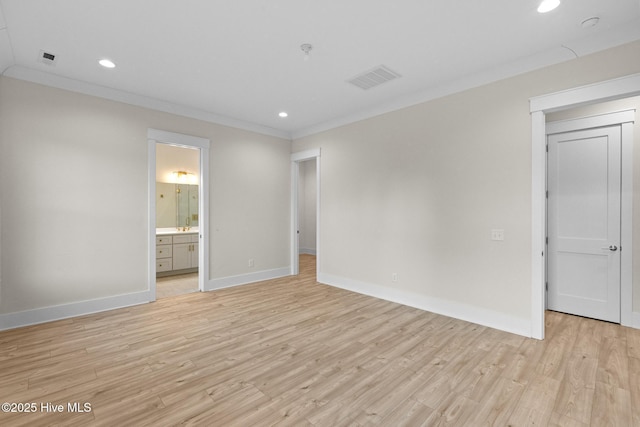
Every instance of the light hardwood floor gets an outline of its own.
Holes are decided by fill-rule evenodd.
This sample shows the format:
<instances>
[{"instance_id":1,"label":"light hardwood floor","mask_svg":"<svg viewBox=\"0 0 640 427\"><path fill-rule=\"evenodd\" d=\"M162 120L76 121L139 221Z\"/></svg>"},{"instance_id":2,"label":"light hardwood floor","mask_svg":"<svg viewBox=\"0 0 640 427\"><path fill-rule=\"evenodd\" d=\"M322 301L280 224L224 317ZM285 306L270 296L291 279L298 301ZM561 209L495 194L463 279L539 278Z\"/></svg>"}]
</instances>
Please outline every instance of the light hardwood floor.
<instances>
[{"instance_id":1,"label":"light hardwood floor","mask_svg":"<svg viewBox=\"0 0 640 427\"><path fill-rule=\"evenodd\" d=\"M573 426L640 426L640 331L611 324L552 312L547 313L547 340L538 341L315 283L315 257L302 256L301 275L213 292L185 294L144 305L13 330L0 333L0 402L65 404L64 413L0 414L0 425L150 425L157 426L183 424L214 426L419 426L423 425L496 426L552 425ZM65 406L69 403L91 403L91 412L70 414Z\"/></svg>"}]
</instances>

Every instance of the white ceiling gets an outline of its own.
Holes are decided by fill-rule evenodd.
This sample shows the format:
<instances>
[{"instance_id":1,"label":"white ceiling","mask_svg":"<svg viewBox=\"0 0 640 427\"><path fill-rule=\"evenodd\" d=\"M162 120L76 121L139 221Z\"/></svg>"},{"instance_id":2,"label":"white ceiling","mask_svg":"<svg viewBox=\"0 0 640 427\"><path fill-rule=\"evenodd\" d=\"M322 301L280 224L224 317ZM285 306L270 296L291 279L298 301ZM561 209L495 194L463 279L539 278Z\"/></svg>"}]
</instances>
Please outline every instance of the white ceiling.
<instances>
[{"instance_id":1,"label":"white ceiling","mask_svg":"<svg viewBox=\"0 0 640 427\"><path fill-rule=\"evenodd\" d=\"M536 13L539 0L400 0L396 1L368 0L182 0L0 0L0 69L7 75L279 136L293 138L427 100L440 95L584 55L640 38L640 0L563 0L559 8L547 14ZM403 77L365 91L346 82L349 78L383 64ZM38 60L41 49L56 55L56 65L45 65ZM97 61L105 56L118 64L112 71L99 66ZM597 26L584 29L580 22L595 16L601 18ZM309 60L305 60L300 44L313 44ZM289 112L287 119L278 118L279 111Z\"/></svg>"}]
</instances>

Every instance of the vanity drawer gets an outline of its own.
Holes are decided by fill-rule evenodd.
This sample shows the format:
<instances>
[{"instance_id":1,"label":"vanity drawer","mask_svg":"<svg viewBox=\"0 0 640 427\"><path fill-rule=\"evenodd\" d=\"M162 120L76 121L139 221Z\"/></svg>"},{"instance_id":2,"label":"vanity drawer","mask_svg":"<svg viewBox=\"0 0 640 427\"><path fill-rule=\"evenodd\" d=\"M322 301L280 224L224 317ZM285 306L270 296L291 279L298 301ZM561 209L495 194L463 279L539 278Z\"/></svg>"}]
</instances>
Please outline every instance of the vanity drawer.
<instances>
[{"instance_id":1,"label":"vanity drawer","mask_svg":"<svg viewBox=\"0 0 640 427\"><path fill-rule=\"evenodd\" d=\"M156 262L156 272L161 272L170 271L173 269L172 266L172 260L173 259L170 258L166 259L157 259Z\"/></svg>"},{"instance_id":2,"label":"vanity drawer","mask_svg":"<svg viewBox=\"0 0 640 427\"><path fill-rule=\"evenodd\" d=\"M156 245L170 245L174 242L172 242L172 236L170 235L166 235L168 236L156 236Z\"/></svg>"},{"instance_id":3,"label":"vanity drawer","mask_svg":"<svg viewBox=\"0 0 640 427\"><path fill-rule=\"evenodd\" d=\"M173 249L172 245L160 245L156 247L156 258L158 259L167 258L171 258L172 256L172 249Z\"/></svg>"},{"instance_id":4,"label":"vanity drawer","mask_svg":"<svg viewBox=\"0 0 640 427\"><path fill-rule=\"evenodd\" d=\"M173 242L174 244L179 243L194 243L198 242L198 234L196 233L191 233L193 234L189 234L175 235L173 237Z\"/></svg>"}]
</instances>

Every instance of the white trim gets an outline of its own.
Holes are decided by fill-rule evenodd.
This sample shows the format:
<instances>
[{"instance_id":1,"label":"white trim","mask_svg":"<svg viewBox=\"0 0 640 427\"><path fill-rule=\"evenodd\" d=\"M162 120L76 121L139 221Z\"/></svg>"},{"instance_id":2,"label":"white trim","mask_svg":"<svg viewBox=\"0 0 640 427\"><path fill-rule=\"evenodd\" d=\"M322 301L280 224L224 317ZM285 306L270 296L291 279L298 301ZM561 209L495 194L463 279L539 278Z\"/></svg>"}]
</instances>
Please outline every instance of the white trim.
<instances>
[{"instance_id":1,"label":"white trim","mask_svg":"<svg viewBox=\"0 0 640 427\"><path fill-rule=\"evenodd\" d=\"M628 76L554 93L530 98L530 105L532 132L532 272L531 280L532 296L532 316L531 329L533 338L544 339L544 299L538 296L544 294L545 276L539 272L545 272L544 257L538 255L544 252L546 205L545 193L546 189L546 156L540 155L546 148L546 135L545 112L549 112L572 108L578 106L638 95L640 91L640 73ZM629 314L621 314L624 320L628 320ZM628 303L620 309L628 309Z\"/></svg>"},{"instance_id":2,"label":"white trim","mask_svg":"<svg viewBox=\"0 0 640 427\"><path fill-rule=\"evenodd\" d=\"M577 130L590 129L615 125L626 123L634 122L635 113L635 109L623 110L625 111L614 112L592 116L546 123L546 135L568 132Z\"/></svg>"},{"instance_id":3,"label":"white trim","mask_svg":"<svg viewBox=\"0 0 640 427\"><path fill-rule=\"evenodd\" d=\"M200 292L205 290L205 284L208 282L210 265L209 260L209 225L210 216L209 209L210 203L209 199L210 191L210 143L205 147L201 147L200 152L200 172L201 176L199 190L199 236L200 240L198 258L199 256L199 273L198 278L199 288Z\"/></svg>"},{"instance_id":4,"label":"white trim","mask_svg":"<svg viewBox=\"0 0 640 427\"><path fill-rule=\"evenodd\" d=\"M351 279L320 273L318 280L321 283L358 293L416 308L422 310L458 319L520 335L530 337L530 324L528 319L509 316L502 313L452 301L438 298L430 297L415 293L362 282Z\"/></svg>"},{"instance_id":5,"label":"white trim","mask_svg":"<svg viewBox=\"0 0 640 427\"><path fill-rule=\"evenodd\" d=\"M149 291L138 292L96 299L34 309L18 312L4 314L0 315L0 330L4 330L48 322L101 312L136 305L147 303L149 300Z\"/></svg>"},{"instance_id":6,"label":"white trim","mask_svg":"<svg viewBox=\"0 0 640 427\"><path fill-rule=\"evenodd\" d=\"M622 160L621 201L621 289L621 324L624 326L633 326L633 215L633 123L627 122L621 125L622 148L621 155Z\"/></svg>"},{"instance_id":7,"label":"white trim","mask_svg":"<svg viewBox=\"0 0 640 427\"><path fill-rule=\"evenodd\" d=\"M151 139L161 143L185 146L185 147L210 148L210 140L206 138L171 132L157 129L149 128L147 132L147 139Z\"/></svg>"},{"instance_id":8,"label":"white trim","mask_svg":"<svg viewBox=\"0 0 640 427\"><path fill-rule=\"evenodd\" d=\"M265 135L291 140L291 136L289 132L233 118L227 117L210 112L145 96L68 78L20 66L12 66L3 72L3 76L9 77L92 96L168 113L179 116L191 118L207 122L249 131Z\"/></svg>"},{"instance_id":9,"label":"white trim","mask_svg":"<svg viewBox=\"0 0 640 427\"><path fill-rule=\"evenodd\" d=\"M292 160L291 164L291 217L290 244L291 251L290 268L290 274L295 276L299 274L299 210L298 206L299 202L299 180L300 169L298 161Z\"/></svg>"},{"instance_id":10,"label":"white trim","mask_svg":"<svg viewBox=\"0 0 640 427\"><path fill-rule=\"evenodd\" d=\"M299 254L306 254L313 255L317 255L317 250L314 248L300 248L299 250Z\"/></svg>"},{"instance_id":11,"label":"white trim","mask_svg":"<svg viewBox=\"0 0 640 427\"><path fill-rule=\"evenodd\" d=\"M285 277L290 275L290 267L283 267L274 269L261 271L240 275L214 279L207 281L204 290L209 291L228 288L257 282Z\"/></svg>"},{"instance_id":12,"label":"white trim","mask_svg":"<svg viewBox=\"0 0 640 427\"><path fill-rule=\"evenodd\" d=\"M291 154L291 161L297 162L302 161L309 160L320 156L321 152L321 148L315 148L307 150L298 152L296 152Z\"/></svg>"},{"instance_id":13,"label":"white trim","mask_svg":"<svg viewBox=\"0 0 640 427\"><path fill-rule=\"evenodd\" d=\"M583 86L549 94L530 98L530 112L541 111L548 113L578 106L638 95L640 94L640 73L615 79Z\"/></svg>"},{"instance_id":14,"label":"white trim","mask_svg":"<svg viewBox=\"0 0 640 427\"><path fill-rule=\"evenodd\" d=\"M156 295L156 259L155 252L156 218L155 194L156 188L156 153L155 144L159 143L199 149L200 180L199 185L199 255L198 278L199 290L204 291L209 275L209 165L210 139L149 128L147 133L149 158L148 163L148 193L149 251L148 259L149 263L148 270L149 301L155 301Z\"/></svg>"},{"instance_id":15,"label":"white trim","mask_svg":"<svg viewBox=\"0 0 640 427\"><path fill-rule=\"evenodd\" d=\"M545 333L544 319L545 299L546 256L545 249L546 225L546 152L545 115L541 112L534 112L532 116L532 232L532 275L531 298L532 303L531 320L531 337L542 340ZM542 164L542 168L537 166Z\"/></svg>"},{"instance_id":16,"label":"white trim","mask_svg":"<svg viewBox=\"0 0 640 427\"><path fill-rule=\"evenodd\" d=\"M297 275L299 272L299 245L298 232L298 197L299 175L299 162L316 159L316 247L315 251L316 259L316 277L319 277L321 265L320 260L320 232L321 228L320 224L321 200L320 196L321 190L321 148L315 148L291 154L291 237L290 248L291 246L290 275Z\"/></svg>"},{"instance_id":17,"label":"white trim","mask_svg":"<svg viewBox=\"0 0 640 427\"><path fill-rule=\"evenodd\" d=\"M154 248L156 247L156 159L156 139L148 139L147 146L148 144L148 221L149 225L148 240L148 276L149 302L156 301L156 256Z\"/></svg>"}]
</instances>

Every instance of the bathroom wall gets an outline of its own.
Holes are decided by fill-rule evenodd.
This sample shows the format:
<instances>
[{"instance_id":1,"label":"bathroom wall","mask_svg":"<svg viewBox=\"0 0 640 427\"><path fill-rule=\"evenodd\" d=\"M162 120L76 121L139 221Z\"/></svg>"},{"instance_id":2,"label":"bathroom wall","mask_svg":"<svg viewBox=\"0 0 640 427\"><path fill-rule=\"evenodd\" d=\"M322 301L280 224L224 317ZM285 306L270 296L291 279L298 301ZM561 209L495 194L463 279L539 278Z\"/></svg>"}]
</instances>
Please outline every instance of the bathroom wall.
<instances>
[{"instance_id":1,"label":"bathroom wall","mask_svg":"<svg viewBox=\"0 0 640 427\"><path fill-rule=\"evenodd\" d=\"M156 228L168 228L188 225L185 218L189 218L189 225L198 226L198 185L200 178L200 150L174 146L162 143L156 143ZM177 171L187 172L189 175L179 178L173 173ZM180 219L176 216L178 206ZM178 197L182 203L177 206ZM182 192L178 195L177 193L178 188ZM177 189L176 184L181 184Z\"/></svg>"}]
</instances>

